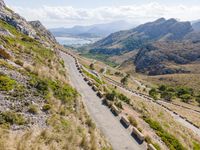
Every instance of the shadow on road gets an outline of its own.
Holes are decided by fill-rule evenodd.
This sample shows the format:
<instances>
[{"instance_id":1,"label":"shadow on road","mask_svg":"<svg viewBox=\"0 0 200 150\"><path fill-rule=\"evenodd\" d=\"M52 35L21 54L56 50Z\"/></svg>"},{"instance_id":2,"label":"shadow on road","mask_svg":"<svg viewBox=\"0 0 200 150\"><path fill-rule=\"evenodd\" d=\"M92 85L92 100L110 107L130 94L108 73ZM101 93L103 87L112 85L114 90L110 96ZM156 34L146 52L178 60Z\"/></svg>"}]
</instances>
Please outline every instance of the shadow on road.
<instances>
[{"instance_id":1,"label":"shadow on road","mask_svg":"<svg viewBox=\"0 0 200 150\"><path fill-rule=\"evenodd\" d=\"M137 136L137 135L132 132L131 135L136 141L137 143L141 145L141 144L144 142L140 140Z\"/></svg>"},{"instance_id":2,"label":"shadow on road","mask_svg":"<svg viewBox=\"0 0 200 150\"><path fill-rule=\"evenodd\" d=\"M121 118L120 121L120 122L123 126L123 127L127 129L129 126L125 123L124 122Z\"/></svg>"}]
</instances>

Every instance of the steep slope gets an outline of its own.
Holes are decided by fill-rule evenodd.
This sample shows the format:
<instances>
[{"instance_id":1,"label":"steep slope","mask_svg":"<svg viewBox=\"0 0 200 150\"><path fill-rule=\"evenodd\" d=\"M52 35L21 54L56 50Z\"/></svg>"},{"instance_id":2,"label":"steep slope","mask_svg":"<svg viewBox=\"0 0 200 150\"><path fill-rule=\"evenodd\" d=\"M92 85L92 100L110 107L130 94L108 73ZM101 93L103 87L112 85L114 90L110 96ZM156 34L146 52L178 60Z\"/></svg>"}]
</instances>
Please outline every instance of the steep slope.
<instances>
[{"instance_id":1,"label":"steep slope","mask_svg":"<svg viewBox=\"0 0 200 150\"><path fill-rule=\"evenodd\" d=\"M42 25L40 21L32 21L28 22L30 23L32 27L36 30L38 36L39 34L39 37L45 37L46 39L44 40L51 42L53 43L51 44L55 44L56 43L56 39L55 38L50 31L49 31Z\"/></svg>"},{"instance_id":2,"label":"steep slope","mask_svg":"<svg viewBox=\"0 0 200 150\"><path fill-rule=\"evenodd\" d=\"M191 22L178 22L177 20L173 19L166 20L163 18L161 18L157 20L156 21L144 24L137 27L131 30L117 32L112 34L105 38L95 43L89 47L91 53L97 53L113 55L119 55L126 52L132 51L132 50L141 48L144 45L149 42L161 40L181 40L189 33L193 31L192 27L190 23Z\"/></svg>"},{"instance_id":3,"label":"steep slope","mask_svg":"<svg viewBox=\"0 0 200 150\"><path fill-rule=\"evenodd\" d=\"M55 47L60 47L51 41L47 40L49 38L44 34L47 30L45 28L36 30L24 19L6 7L2 0L0 2L0 76L0 145L1 149L85 149L90 149L92 148L99 149L103 147L107 148L110 145L104 140L87 114L82 103L79 99L79 93L69 85L66 72L63 61L61 60ZM38 36L37 32L42 35L43 36Z\"/></svg>"}]
</instances>

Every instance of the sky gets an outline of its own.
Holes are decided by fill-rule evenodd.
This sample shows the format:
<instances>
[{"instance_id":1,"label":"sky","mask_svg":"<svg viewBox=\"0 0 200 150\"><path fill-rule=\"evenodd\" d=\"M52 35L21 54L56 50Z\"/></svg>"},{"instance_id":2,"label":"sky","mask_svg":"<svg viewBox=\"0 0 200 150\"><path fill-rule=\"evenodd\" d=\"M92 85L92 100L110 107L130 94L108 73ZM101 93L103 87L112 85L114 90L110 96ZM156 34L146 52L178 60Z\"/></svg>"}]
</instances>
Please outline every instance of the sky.
<instances>
[{"instance_id":1,"label":"sky","mask_svg":"<svg viewBox=\"0 0 200 150\"><path fill-rule=\"evenodd\" d=\"M106 23L120 20L124 20L131 23L135 24L139 24L143 23L157 19L161 17L170 18L174 18L178 19L182 21L187 21L196 20L200 19L200 0L5 0L6 5L24 17L28 20L40 20L47 28L64 27L70 27L76 25L89 25L93 24Z\"/></svg>"}]
</instances>

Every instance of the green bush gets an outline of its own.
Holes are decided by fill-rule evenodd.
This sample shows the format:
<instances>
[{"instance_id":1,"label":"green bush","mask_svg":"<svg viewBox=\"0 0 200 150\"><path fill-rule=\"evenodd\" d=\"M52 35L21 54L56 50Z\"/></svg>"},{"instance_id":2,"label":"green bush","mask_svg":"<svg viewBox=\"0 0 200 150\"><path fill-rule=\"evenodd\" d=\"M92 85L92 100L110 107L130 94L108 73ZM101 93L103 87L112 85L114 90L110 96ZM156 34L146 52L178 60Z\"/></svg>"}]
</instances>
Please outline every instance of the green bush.
<instances>
[{"instance_id":1,"label":"green bush","mask_svg":"<svg viewBox=\"0 0 200 150\"><path fill-rule=\"evenodd\" d=\"M167 86L165 85L161 85L161 87L160 85L158 89L161 91L166 91L167 90Z\"/></svg>"},{"instance_id":2,"label":"green bush","mask_svg":"<svg viewBox=\"0 0 200 150\"><path fill-rule=\"evenodd\" d=\"M128 104L130 104L130 99L123 94L119 93L117 93L114 89L113 91L108 93L105 95L106 99L110 100L111 101L119 100L124 102Z\"/></svg>"},{"instance_id":3,"label":"green bush","mask_svg":"<svg viewBox=\"0 0 200 150\"><path fill-rule=\"evenodd\" d=\"M15 63L18 65L23 66L25 64L23 62L19 60L15 60Z\"/></svg>"},{"instance_id":4,"label":"green bush","mask_svg":"<svg viewBox=\"0 0 200 150\"><path fill-rule=\"evenodd\" d=\"M115 102L115 104L118 108L123 109L122 103L119 101L117 102Z\"/></svg>"},{"instance_id":5,"label":"green bush","mask_svg":"<svg viewBox=\"0 0 200 150\"><path fill-rule=\"evenodd\" d=\"M32 75L32 79L30 81L30 85L35 88L36 88L39 93L45 96L46 95L48 94L48 85L47 81L41 79L34 75Z\"/></svg>"},{"instance_id":6,"label":"green bush","mask_svg":"<svg viewBox=\"0 0 200 150\"><path fill-rule=\"evenodd\" d=\"M49 79L41 79L37 77L34 75L32 75L32 79L30 81L30 85L36 88L38 92L44 96L45 99L50 91L53 92L54 97L60 100L64 103L70 102L75 99L78 95L77 91L67 84L64 84L58 81L54 81Z\"/></svg>"},{"instance_id":7,"label":"green bush","mask_svg":"<svg viewBox=\"0 0 200 150\"><path fill-rule=\"evenodd\" d=\"M5 75L0 75L0 91L9 91L13 89L15 89L13 88L17 85L16 81Z\"/></svg>"},{"instance_id":8,"label":"green bush","mask_svg":"<svg viewBox=\"0 0 200 150\"><path fill-rule=\"evenodd\" d=\"M49 86L53 92L54 96L60 100L64 103L70 102L74 100L78 95L77 91L70 86L66 84L64 84L64 85L57 81L58 82L52 81L47 82L49 83Z\"/></svg>"},{"instance_id":9,"label":"green bush","mask_svg":"<svg viewBox=\"0 0 200 150\"><path fill-rule=\"evenodd\" d=\"M117 94L114 90L110 93L108 93L105 95L106 99L111 100L109 101L113 101L117 98Z\"/></svg>"},{"instance_id":10,"label":"green bush","mask_svg":"<svg viewBox=\"0 0 200 150\"><path fill-rule=\"evenodd\" d=\"M49 104L45 104L42 109L44 111L48 111L53 107Z\"/></svg>"},{"instance_id":11,"label":"green bush","mask_svg":"<svg viewBox=\"0 0 200 150\"><path fill-rule=\"evenodd\" d=\"M122 101L128 104L130 104L130 99L123 94L118 94L118 98Z\"/></svg>"},{"instance_id":12,"label":"green bush","mask_svg":"<svg viewBox=\"0 0 200 150\"><path fill-rule=\"evenodd\" d=\"M159 99L158 98L159 93L158 92L155 88L153 88L149 91L149 95L155 100Z\"/></svg>"},{"instance_id":13,"label":"green bush","mask_svg":"<svg viewBox=\"0 0 200 150\"><path fill-rule=\"evenodd\" d=\"M192 96L188 94L183 94L185 95L181 95L180 97L183 102L188 103L192 98Z\"/></svg>"},{"instance_id":14,"label":"green bush","mask_svg":"<svg viewBox=\"0 0 200 150\"><path fill-rule=\"evenodd\" d=\"M175 90L177 91L177 96L180 97L183 95L187 94L192 96L193 94L193 89L185 87L179 87Z\"/></svg>"},{"instance_id":15,"label":"green bush","mask_svg":"<svg viewBox=\"0 0 200 150\"><path fill-rule=\"evenodd\" d=\"M166 91L165 91L161 93L161 98L163 98L163 99L168 101L172 101L173 97L175 96L174 93Z\"/></svg>"},{"instance_id":16,"label":"green bush","mask_svg":"<svg viewBox=\"0 0 200 150\"><path fill-rule=\"evenodd\" d=\"M164 130L158 122L144 116L143 119L149 124L151 128L155 130L157 135L160 137L161 137L162 141L167 145L170 150L185 150L185 149L181 143L172 135L168 133L168 132Z\"/></svg>"},{"instance_id":17,"label":"green bush","mask_svg":"<svg viewBox=\"0 0 200 150\"><path fill-rule=\"evenodd\" d=\"M10 111L5 111L7 112L4 112L0 114L0 124L10 123L8 124L12 125L14 124L21 125L22 125L26 123L26 122L23 116L20 114L15 113Z\"/></svg>"},{"instance_id":18,"label":"green bush","mask_svg":"<svg viewBox=\"0 0 200 150\"><path fill-rule=\"evenodd\" d=\"M35 105L30 105L28 111L29 113L34 114L38 114L38 107Z\"/></svg>"}]
</instances>

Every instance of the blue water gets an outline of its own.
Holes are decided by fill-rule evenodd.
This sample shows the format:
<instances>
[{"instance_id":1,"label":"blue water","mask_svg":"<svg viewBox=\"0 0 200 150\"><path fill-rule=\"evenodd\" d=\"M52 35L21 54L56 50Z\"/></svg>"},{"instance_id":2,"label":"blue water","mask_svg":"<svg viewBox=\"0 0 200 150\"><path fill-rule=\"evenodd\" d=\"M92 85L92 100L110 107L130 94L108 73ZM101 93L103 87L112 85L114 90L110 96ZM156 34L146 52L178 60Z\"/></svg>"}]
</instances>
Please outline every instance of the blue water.
<instances>
[{"instance_id":1,"label":"blue water","mask_svg":"<svg viewBox=\"0 0 200 150\"><path fill-rule=\"evenodd\" d=\"M78 38L74 37L56 37L56 39L61 45L65 45L70 46L79 45L81 46L86 44L90 44L95 42L100 39L98 38L82 38L76 37Z\"/></svg>"}]
</instances>

